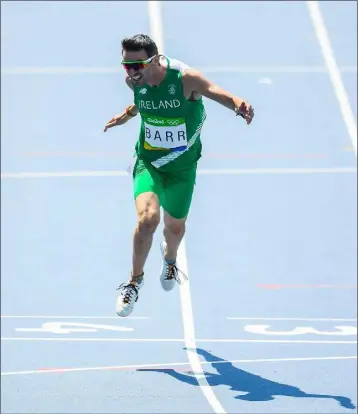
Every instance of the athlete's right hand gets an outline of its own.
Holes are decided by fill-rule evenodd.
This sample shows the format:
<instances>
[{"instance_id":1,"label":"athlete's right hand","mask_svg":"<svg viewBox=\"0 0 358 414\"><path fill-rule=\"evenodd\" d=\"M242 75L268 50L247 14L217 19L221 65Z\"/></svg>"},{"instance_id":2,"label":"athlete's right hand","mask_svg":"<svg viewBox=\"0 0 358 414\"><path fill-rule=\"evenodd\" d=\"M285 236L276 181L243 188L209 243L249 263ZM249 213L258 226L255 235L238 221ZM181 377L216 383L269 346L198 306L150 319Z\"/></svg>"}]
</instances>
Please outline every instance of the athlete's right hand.
<instances>
[{"instance_id":1,"label":"athlete's right hand","mask_svg":"<svg viewBox=\"0 0 358 414\"><path fill-rule=\"evenodd\" d=\"M121 125L127 122L130 118L130 116L128 116L126 112L124 112L120 114L115 116L106 123L104 130L105 133L107 130L108 129L118 125Z\"/></svg>"}]
</instances>

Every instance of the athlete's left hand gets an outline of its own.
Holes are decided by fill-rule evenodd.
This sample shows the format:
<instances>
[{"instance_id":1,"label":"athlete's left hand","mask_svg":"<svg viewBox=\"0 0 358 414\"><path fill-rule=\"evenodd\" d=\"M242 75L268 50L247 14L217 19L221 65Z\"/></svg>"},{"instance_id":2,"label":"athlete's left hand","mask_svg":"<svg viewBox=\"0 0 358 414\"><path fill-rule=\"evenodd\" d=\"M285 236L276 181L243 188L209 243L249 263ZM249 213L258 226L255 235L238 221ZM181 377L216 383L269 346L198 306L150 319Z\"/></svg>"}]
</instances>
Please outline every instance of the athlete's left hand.
<instances>
[{"instance_id":1,"label":"athlete's left hand","mask_svg":"<svg viewBox=\"0 0 358 414\"><path fill-rule=\"evenodd\" d=\"M235 109L236 115L238 115L245 119L248 125L251 123L254 116L254 110L251 105L247 102L246 101L242 101L240 105L236 108Z\"/></svg>"}]
</instances>

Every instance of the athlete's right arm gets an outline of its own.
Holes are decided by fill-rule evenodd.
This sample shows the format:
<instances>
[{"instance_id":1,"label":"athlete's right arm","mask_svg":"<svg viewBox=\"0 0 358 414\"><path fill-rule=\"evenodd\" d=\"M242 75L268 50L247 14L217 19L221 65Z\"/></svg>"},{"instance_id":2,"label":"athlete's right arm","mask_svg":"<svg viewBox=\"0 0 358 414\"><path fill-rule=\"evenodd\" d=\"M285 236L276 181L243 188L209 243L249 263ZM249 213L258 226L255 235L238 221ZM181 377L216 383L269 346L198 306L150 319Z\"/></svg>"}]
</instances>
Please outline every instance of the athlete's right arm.
<instances>
[{"instance_id":1,"label":"athlete's right arm","mask_svg":"<svg viewBox=\"0 0 358 414\"><path fill-rule=\"evenodd\" d=\"M126 123L129 120L134 117L138 114L138 110L135 104L131 104L121 114L115 116L106 123L104 130L105 133L108 129L118 125L122 125ZM129 77L128 75L126 78L126 83L130 88L133 92L133 86Z\"/></svg>"}]
</instances>

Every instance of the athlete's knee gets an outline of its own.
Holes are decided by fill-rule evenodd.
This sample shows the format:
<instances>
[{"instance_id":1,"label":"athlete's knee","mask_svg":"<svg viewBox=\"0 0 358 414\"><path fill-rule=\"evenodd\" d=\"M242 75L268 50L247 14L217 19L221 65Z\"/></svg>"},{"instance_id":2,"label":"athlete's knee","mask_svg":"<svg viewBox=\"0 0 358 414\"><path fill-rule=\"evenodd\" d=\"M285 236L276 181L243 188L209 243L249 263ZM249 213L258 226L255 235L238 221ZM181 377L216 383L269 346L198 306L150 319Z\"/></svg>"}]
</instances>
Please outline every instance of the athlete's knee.
<instances>
[{"instance_id":1,"label":"athlete's knee","mask_svg":"<svg viewBox=\"0 0 358 414\"><path fill-rule=\"evenodd\" d=\"M165 231L168 231L174 235L179 236L183 235L185 232L186 226L186 222L185 218L183 219L175 219L171 217L166 216L165 219L164 223L165 227Z\"/></svg>"},{"instance_id":2,"label":"athlete's knee","mask_svg":"<svg viewBox=\"0 0 358 414\"><path fill-rule=\"evenodd\" d=\"M160 222L160 207L158 198L156 194L149 192L138 195L136 199L136 206L138 218L137 225L137 231L144 234L149 234L154 233Z\"/></svg>"},{"instance_id":3,"label":"athlete's knee","mask_svg":"<svg viewBox=\"0 0 358 414\"><path fill-rule=\"evenodd\" d=\"M155 208L150 208L150 207L143 210L138 213L138 220L137 227L139 232L142 233L154 233L158 226L160 222L160 211Z\"/></svg>"}]
</instances>

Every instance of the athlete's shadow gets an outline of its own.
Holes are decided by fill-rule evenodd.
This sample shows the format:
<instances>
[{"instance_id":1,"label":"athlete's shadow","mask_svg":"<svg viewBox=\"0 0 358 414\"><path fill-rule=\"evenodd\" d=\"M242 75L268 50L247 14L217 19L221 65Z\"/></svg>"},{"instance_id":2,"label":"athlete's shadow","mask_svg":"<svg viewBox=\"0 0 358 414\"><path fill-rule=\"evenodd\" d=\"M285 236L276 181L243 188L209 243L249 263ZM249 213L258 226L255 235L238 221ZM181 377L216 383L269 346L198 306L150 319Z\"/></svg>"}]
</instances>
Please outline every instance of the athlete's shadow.
<instances>
[{"instance_id":1,"label":"athlete's shadow","mask_svg":"<svg viewBox=\"0 0 358 414\"><path fill-rule=\"evenodd\" d=\"M334 396L330 395L305 393L297 387L272 381L236 367L231 363L214 355L207 351L202 349L197 349L197 353L205 358L217 372L217 374L204 372L209 386L228 385L232 391L248 393L244 395L238 395L233 398L248 401L266 401L273 400L275 396L282 396L300 398L312 398L335 399L343 408L352 409L356 408L349 398L342 396ZM137 371L144 371L159 372L167 374L178 380L194 386L199 385L194 375L184 374L173 369L140 369Z\"/></svg>"}]
</instances>

